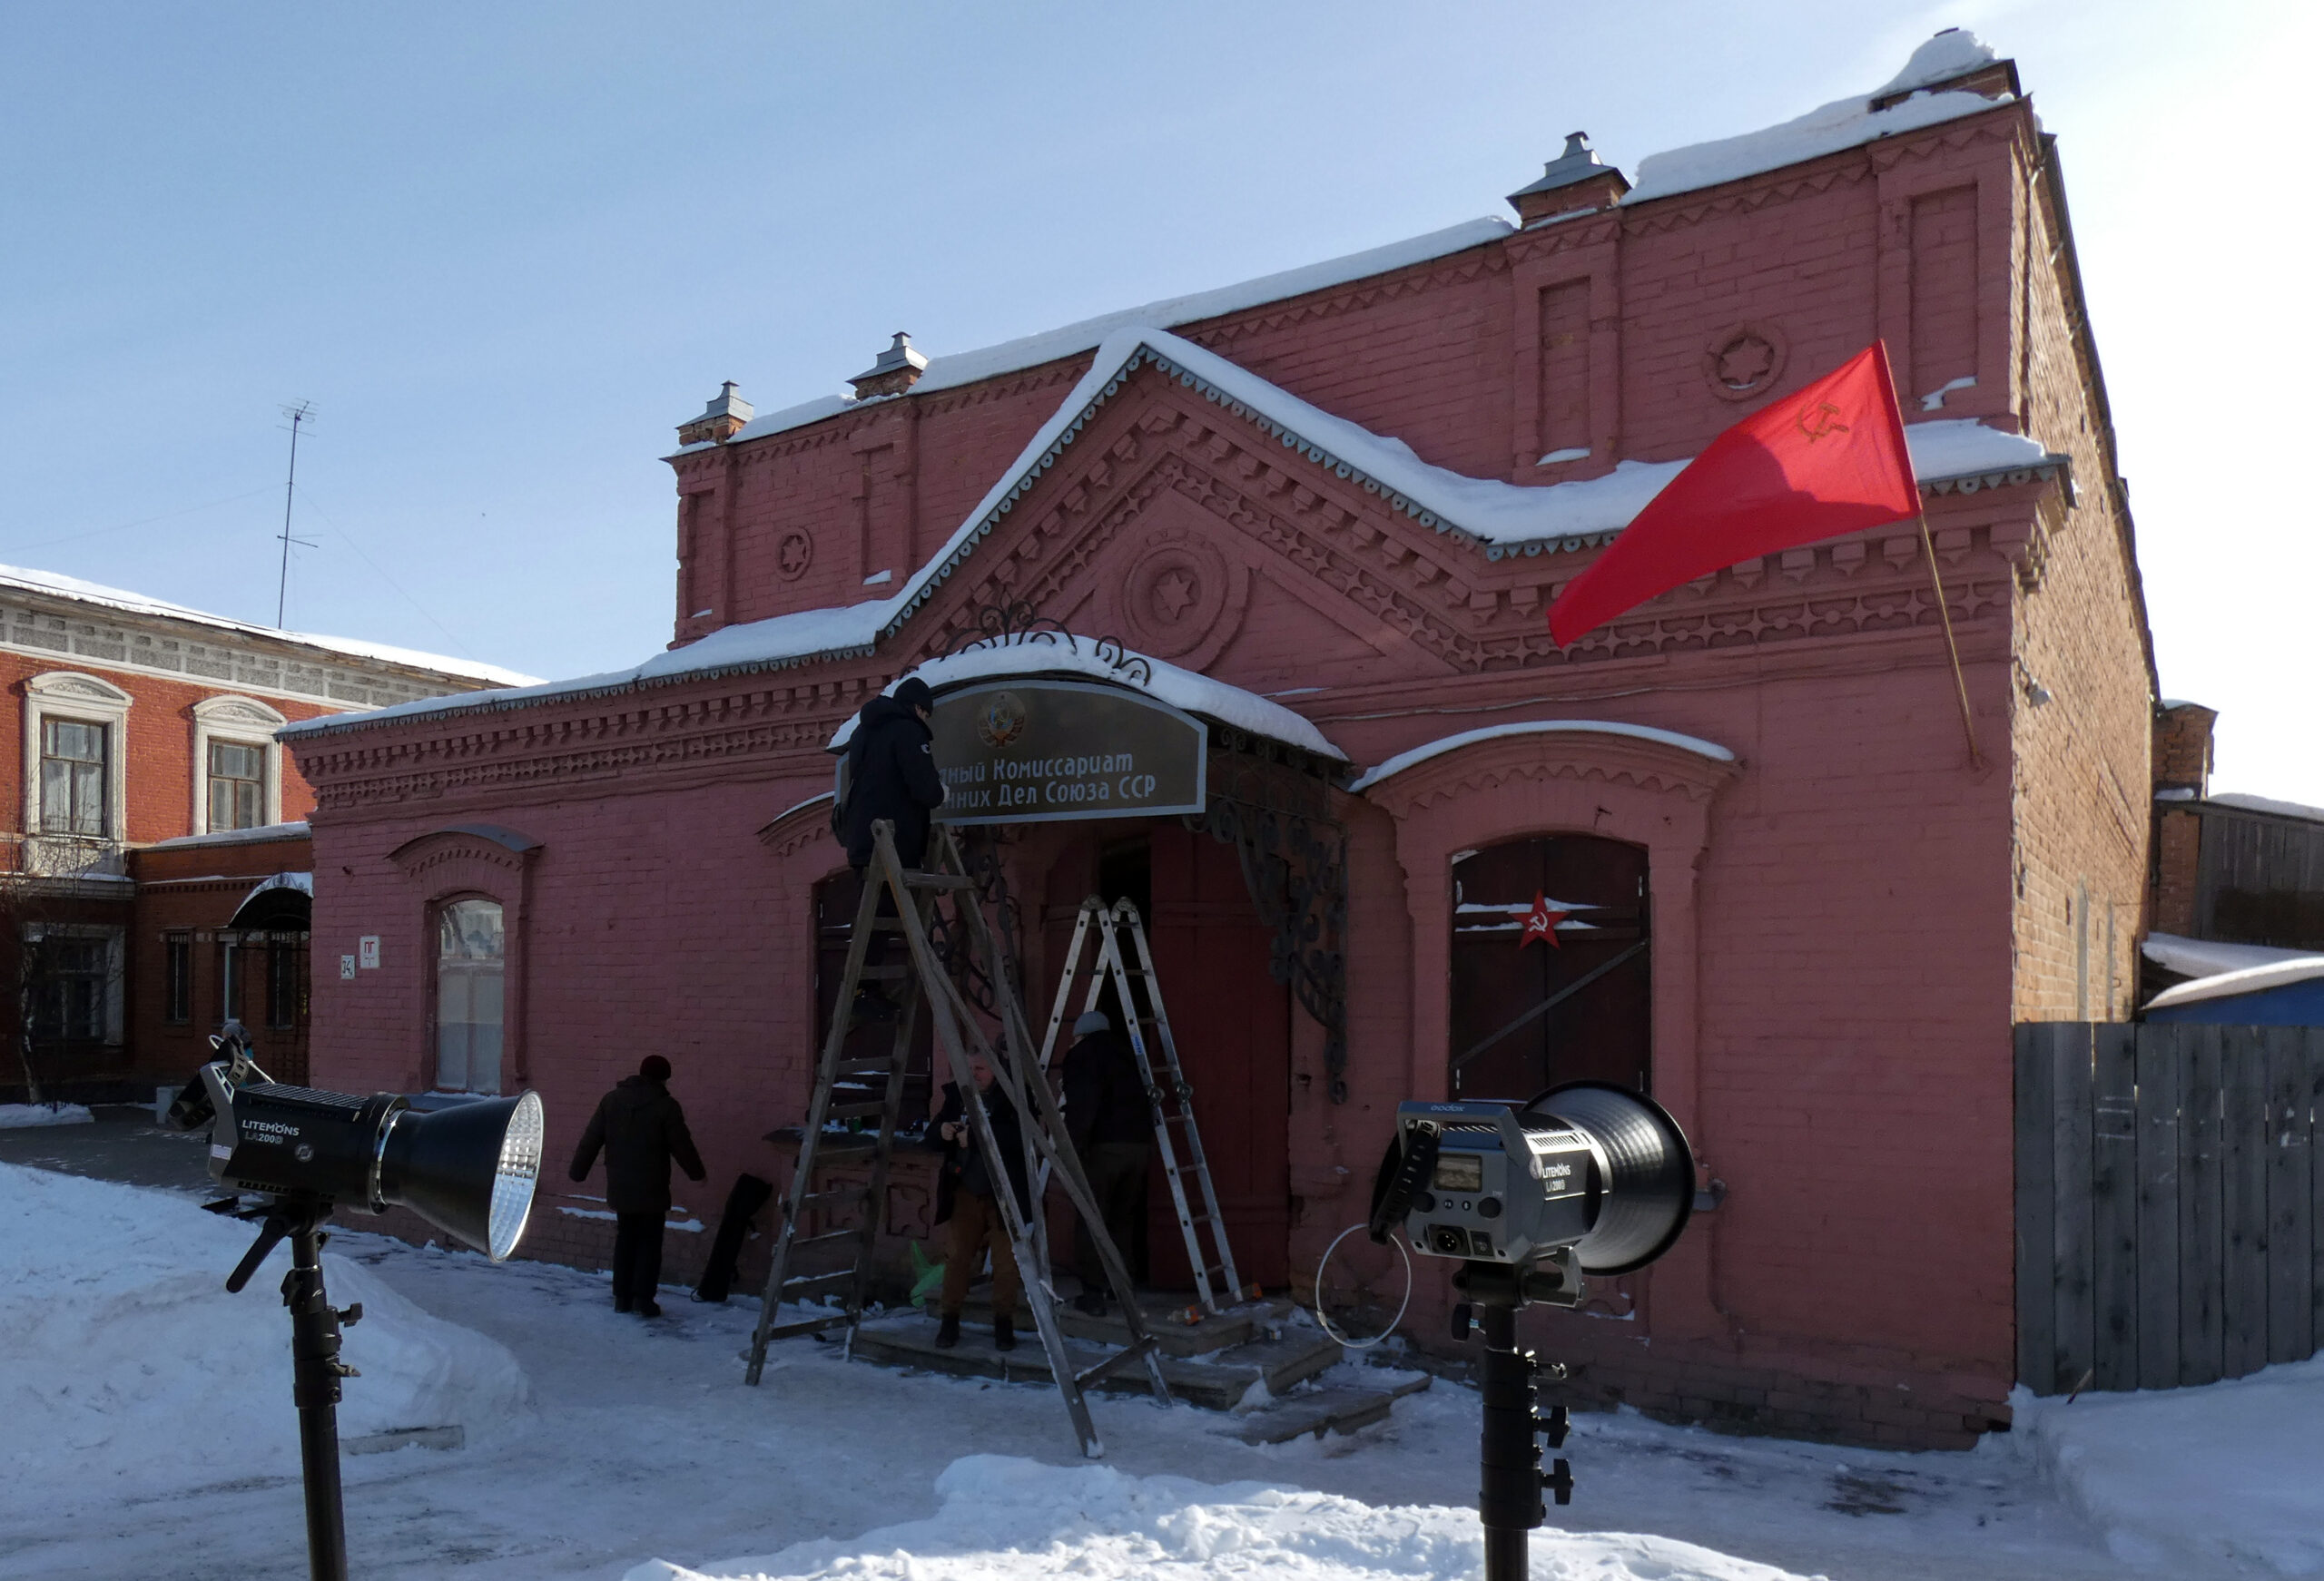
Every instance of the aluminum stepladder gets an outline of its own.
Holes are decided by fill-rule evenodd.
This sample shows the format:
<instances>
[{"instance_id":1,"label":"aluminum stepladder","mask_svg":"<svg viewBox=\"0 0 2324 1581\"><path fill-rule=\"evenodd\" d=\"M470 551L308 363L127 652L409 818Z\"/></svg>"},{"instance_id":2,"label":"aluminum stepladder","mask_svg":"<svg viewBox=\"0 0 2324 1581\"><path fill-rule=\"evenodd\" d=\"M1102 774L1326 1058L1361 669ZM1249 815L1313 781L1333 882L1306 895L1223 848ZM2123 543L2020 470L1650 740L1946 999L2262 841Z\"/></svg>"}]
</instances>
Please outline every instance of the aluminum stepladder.
<instances>
[{"instance_id":1,"label":"aluminum stepladder","mask_svg":"<svg viewBox=\"0 0 2324 1581\"><path fill-rule=\"evenodd\" d=\"M1156 1138L1202 1308L1214 1315L1255 1293L1245 1290L1236 1271L1214 1183L1193 1111L1192 1090L1178 1059L1147 934L1136 905L1125 897L1110 905L1092 895L1080 907L1041 1048L1041 1069L1049 1069L1094 922L1098 943L1082 1013L1098 1008L1105 986L1112 984L1147 1097ZM1128 967L1119 943L1125 931L1135 944L1138 966ZM1189 1201L1185 1176L1192 1173L1199 1190L1199 1213ZM1201 1231L1206 1228L1216 1256L1203 1249ZM1134 995L1133 985L1144 986L1143 1002ZM1187 1157L1185 1165L1178 1161L1181 1144Z\"/></svg>"},{"instance_id":2,"label":"aluminum stepladder","mask_svg":"<svg viewBox=\"0 0 2324 1581\"><path fill-rule=\"evenodd\" d=\"M1110 1284L1128 1315L1131 1343L1077 1375L1058 1325L1055 1297L1040 1240L1006 1186L995 1193L1038 1333L1084 1456L1104 1452L1084 1399L1088 1388L1132 1362L1143 1361L1156 1402L1170 1401L1157 1348L1132 1299L1128 1270L1110 1238L1047 1086L1024 1081L1033 1046L1012 983L950 830L940 825L931 835L928 870L905 869L895 854L891 824L876 820L874 848L803 1133L793 1184L748 1357L747 1382L758 1383L772 1340L845 1325L851 1348L872 1272L917 1011L926 1002L938 1046L961 1095L973 1140L991 1181L1010 1179L970 1067L972 1056L987 1064L1019 1117L1026 1179L1056 1179L1093 1234ZM942 895L952 894L959 930L973 961L991 982L1004 1045L1019 1057L1000 1058L938 955L928 928ZM869 1185L820 1193L812 1190L816 1156L827 1123L879 1114ZM849 1061L843 1054L857 988L870 979L905 984L891 1054L885 1061ZM788 1265L795 1249L852 1241L852 1265L832 1273L793 1277ZM843 1304L786 1324L775 1322L782 1298L846 1280ZM857 1226L802 1237L795 1232L804 1208L844 1202L862 1203ZM909 948L905 962L867 970L864 958L876 930L900 931ZM864 1096L835 1101L836 1088L884 1079L878 1104ZM878 915L882 894L894 897L896 916Z\"/></svg>"}]
</instances>

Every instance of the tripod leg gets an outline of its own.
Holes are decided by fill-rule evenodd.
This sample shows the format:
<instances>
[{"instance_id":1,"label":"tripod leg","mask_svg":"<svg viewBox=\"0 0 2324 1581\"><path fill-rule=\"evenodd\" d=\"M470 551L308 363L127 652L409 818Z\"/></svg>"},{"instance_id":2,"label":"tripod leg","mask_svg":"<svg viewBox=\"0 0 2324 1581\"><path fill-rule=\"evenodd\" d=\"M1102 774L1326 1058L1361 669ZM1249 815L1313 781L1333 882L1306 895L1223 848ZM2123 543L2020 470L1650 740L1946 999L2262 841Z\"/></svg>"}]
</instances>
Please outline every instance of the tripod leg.
<instances>
[{"instance_id":1,"label":"tripod leg","mask_svg":"<svg viewBox=\"0 0 2324 1581\"><path fill-rule=\"evenodd\" d=\"M290 1229L294 1262L283 1282L283 1299L291 1314L295 1403L300 1416L301 1461L312 1581L346 1581L348 1571L336 1410L340 1396L340 1379L350 1371L339 1359L341 1336L339 1319L328 1304L320 1262L319 1220L310 1217L300 1220Z\"/></svg>"}]
</instances>

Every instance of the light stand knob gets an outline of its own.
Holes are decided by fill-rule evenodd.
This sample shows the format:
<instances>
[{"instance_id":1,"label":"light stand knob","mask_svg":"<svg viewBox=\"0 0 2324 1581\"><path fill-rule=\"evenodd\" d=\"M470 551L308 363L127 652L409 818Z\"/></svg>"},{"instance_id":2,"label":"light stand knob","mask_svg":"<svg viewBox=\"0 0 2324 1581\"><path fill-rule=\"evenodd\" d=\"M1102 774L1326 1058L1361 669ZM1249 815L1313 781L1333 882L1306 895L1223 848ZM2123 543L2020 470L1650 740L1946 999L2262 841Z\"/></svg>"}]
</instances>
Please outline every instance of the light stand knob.
<instances>
[{"instance_id":1,"label":"light stand knob","mask_svg":"<svg viewBox=\"0 0 2324 1581\"><path fill-rule=\"evenodd\" d=\"M1561 1507L1570 1505L1574 1483L1569 1463L1564 1458L1553 1459L1552 1470L1541 1477L1542 1486L1551 1491L1555 1504Z\"/></svg>"},{"instance_id":2,"label":"light stand knob","mask_svg":"<svg viewBox=\"0 0 2324 1581\"><path fill-rule=\"evenodd\" d=\"M1547 1414L1536 1413L1536 1432L1547 1439L1550 1447L1554 1449L1563 1446L1570 1433L1570 1420L1568 1408L1562 1404L1552 1406Z\"/></svg>"}]
</instances>

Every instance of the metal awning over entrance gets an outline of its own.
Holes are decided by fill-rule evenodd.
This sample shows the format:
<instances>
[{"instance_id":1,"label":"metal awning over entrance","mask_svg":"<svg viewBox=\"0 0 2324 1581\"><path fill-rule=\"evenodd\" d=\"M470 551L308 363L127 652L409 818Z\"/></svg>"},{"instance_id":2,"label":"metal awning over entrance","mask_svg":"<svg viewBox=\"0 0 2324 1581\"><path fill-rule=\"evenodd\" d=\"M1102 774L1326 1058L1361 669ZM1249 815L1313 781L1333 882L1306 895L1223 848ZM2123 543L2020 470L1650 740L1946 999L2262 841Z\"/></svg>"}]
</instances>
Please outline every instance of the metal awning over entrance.
<instances>
[{"instance_id":1,"label":"metal awning over entrance","mask_svg":"<svg viewBox=\"0 0 2324 1581\"><path fill-rule=\"evenodd\" d=\"M1021 608L988 612L974 640L910 672L932 691L934 752L949 794L934 820L970 829L1039 822L1172 817L1236 849L1250 898L1272 936L1270 972L1324 1030L1331 1097L1344 1102L1346 832L1332 809L1332 793L1354 771L1347 757L1305 718L1260 695L1032 617ZM999 882L998 855L970 836L970 868ZM844 796L845 751L854 729L851 719L826 748L840 759L834 793Z\"/></svg>"},{"instance_id":2,"label":"metal awning over entrance","mask_svg":"<svg viewBox=\"0 0 2324 1581\"><path fill-rule=\"evenodd\" d=\"M280 872L258 884L239 905L226 928L241 931L302 933L310 931L313 883L312 872Z\"/></svg>"}]
</instances>

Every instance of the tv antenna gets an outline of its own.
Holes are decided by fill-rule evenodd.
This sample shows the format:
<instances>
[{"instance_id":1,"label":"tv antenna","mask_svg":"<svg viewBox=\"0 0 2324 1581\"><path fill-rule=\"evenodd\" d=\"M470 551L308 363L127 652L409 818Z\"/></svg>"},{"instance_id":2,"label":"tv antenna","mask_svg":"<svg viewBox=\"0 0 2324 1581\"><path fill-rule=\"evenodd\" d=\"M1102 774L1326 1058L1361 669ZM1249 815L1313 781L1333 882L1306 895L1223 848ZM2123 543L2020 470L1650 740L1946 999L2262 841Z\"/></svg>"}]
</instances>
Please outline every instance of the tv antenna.
<instances>
[{"instance_id":1,"label":"tv antenna","mask_svg":"<svg viewBox=\"0 0 2324 1581\"><path fill-rule=\"evenodd\" d=\"M291 530L291 517L294 495L297 446L301 427L315 419L315 408L311 401L302 400L279 408L290 421L290 440L289 470L286 481L285 518L280 539L282 546L278 594L277 628L283 629L287 602L287 578L290 555L293 545L313 547L319 546L310 541L295 538Z\"/></svg>"}]
</instances>

